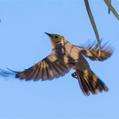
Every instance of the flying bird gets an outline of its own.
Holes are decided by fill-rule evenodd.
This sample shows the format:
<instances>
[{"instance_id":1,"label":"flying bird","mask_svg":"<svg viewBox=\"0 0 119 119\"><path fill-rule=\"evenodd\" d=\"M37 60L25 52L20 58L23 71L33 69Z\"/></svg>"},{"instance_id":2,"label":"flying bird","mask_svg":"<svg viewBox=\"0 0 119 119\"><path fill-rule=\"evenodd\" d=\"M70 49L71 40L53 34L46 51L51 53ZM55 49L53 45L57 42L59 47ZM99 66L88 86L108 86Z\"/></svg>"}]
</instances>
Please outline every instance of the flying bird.
<instances>
[{"instance_id":1,"label":"flying bird","mask_svg":"<svg viewBox=\"0 0 119 119\"><path fill-rule=\"evenodd\" d=\"M61 77L68 73L71 69L74 69L75 72L71 74L72 77L76 79L77 79L82 91L86 96L90 95L90 93L95 94L96 94L99 92L105 91L107 92L108 91L108 87L106 85L91 69L86 59L86 57L94 61L103 61L110 57L112 54L112 50L106 45L103 46L100 51L100 55L98 52L97 47L96 45L92 45L85 48L86 47L81 47L73 44L71 43L62 36L57 34L44 33L47 35L48 35L51 41L52 47L51 53L46 57L34 65L29 68L24 70L25 71L13 71L11 70L10 72L5 70L0 69L0 75L5 76L10 74L14 74L16 78L17 78L28 81L29 80L35 80L33 81L41 80L45 81L46 80L50 80Z\"/></svg>"}]
</instances>

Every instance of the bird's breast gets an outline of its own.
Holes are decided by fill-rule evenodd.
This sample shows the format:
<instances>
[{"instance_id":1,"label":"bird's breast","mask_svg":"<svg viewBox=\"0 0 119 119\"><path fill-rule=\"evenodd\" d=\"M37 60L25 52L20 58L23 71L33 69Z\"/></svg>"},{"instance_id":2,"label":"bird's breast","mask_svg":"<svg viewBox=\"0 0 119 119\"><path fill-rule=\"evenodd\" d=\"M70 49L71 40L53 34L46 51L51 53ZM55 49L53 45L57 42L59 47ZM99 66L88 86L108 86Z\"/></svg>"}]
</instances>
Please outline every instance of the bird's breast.
<instances>
[{"instance_id":1,"label":"bird's breast","mask_svg":"<svg viewBox=\"0 0 119 119\"><path fill-rule=\"evenodd\" d=\"M77 60L79 59L80 55L80 49L74 45L70 43L67 43L65 46L66 51L66 55L67 53L72 59Z\"/></svg>"}]
</instances>

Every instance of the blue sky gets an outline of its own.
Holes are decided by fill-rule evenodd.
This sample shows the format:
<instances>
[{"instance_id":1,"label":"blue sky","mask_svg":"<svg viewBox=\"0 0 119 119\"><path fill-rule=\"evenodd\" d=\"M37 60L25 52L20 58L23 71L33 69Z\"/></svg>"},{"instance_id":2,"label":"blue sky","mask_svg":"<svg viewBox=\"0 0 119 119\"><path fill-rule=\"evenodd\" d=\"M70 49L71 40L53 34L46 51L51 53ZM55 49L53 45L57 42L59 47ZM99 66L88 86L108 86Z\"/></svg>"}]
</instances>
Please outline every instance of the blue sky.
<instances>
[{"instance_id":1,"label":"blue sky","mask_svg":"<svg viewBox=\"0 0 119 119\"><path fill-rule=\"evenodd\" d=\"M3 119L69 119L113 119L111 118L119 119L119 96L118 92L119 88L119 81L118 77L119 71L118 67L119 55L119 23L115 17L112 14L108 15L106 6L102 0L94 0L90 2L93 13L98 26L99 31L100 35L104 42L109 41L114 50L114 54L110 59L103 62L93 62L88 60L94 72L107 84L110 89L108 93L102 93L95 96L91 96L87 97L83 95L80 89L77 81L71 77L71 72L65 76L61 78L52 81L48 81L42 82L41 81L35 82L31 81L29 82L21 81L18 79L11 78L7 78L0 77L0 118ZM86 11L83 0L0 0L0 17L1 21L0 26L0 52L1 56L0 61L0 67L4 69L8 67L14 70L22 70L31 66L37 62L50 53L51 47L50 41L48 37L43 32L57 33L63 35L71 42L78 45L82 45L91 42L95 41L95 36L90 24ZM119 0L112 0L113 4L119 12Z\"/></svg>"}]
</instances>

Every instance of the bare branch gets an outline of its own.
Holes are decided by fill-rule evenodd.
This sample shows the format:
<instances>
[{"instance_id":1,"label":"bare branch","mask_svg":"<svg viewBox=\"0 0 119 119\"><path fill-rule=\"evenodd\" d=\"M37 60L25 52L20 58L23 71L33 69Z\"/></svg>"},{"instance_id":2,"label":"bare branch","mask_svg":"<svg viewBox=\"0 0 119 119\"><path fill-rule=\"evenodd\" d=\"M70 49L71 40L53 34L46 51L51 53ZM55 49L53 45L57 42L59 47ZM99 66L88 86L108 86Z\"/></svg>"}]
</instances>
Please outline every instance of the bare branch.
<instances>
[{"instance_id":1,"label":"bare branch","mask_svg":"<svg viewBox=\"0 0 119 119\"><path fill-rule=\"evenodd\" d=\"M114 14L117 19L119 20L119 14L116 10L112 5L110 1L111 0L104 0L105 3L113 14Z\"/></svg>"},{"instance_id":2,"label":"bare branch","mask_svg":"<svg viewBox=\"0 0 119 119\"><path fill-rule=\"evenodd\" d=\"M94 18L92 14L88 0L84 0L87 12L92 26L97 40L97 44L99 48L100 51L101 47L101 46L99 34L97 28Z\"/></svg>"}]
</instances>

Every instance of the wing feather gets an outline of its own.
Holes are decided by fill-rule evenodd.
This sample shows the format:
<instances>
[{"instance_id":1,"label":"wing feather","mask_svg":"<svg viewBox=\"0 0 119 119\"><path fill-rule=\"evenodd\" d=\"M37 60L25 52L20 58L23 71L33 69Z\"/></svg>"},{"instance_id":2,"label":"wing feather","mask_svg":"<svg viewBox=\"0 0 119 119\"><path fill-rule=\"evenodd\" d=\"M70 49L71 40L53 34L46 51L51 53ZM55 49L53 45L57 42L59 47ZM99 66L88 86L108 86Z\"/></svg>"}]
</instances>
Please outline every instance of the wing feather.
<instances>
[{"instance_id":1,"label":"wing feather","mask_svg":"<svg viewBox=\"0 0 119 119\"><path fill-rule=\"evenodd\" d=\"M51 80L55 78L57 78L61 76L63 76L67 73L69 72L70 68L69 69L68 64L64 63L56 57L58 56L52 55L50 55L48 56L33 66L21 72L17 72L16 75L17 78L28 80Z\"/></svg>"}]
</instances>

